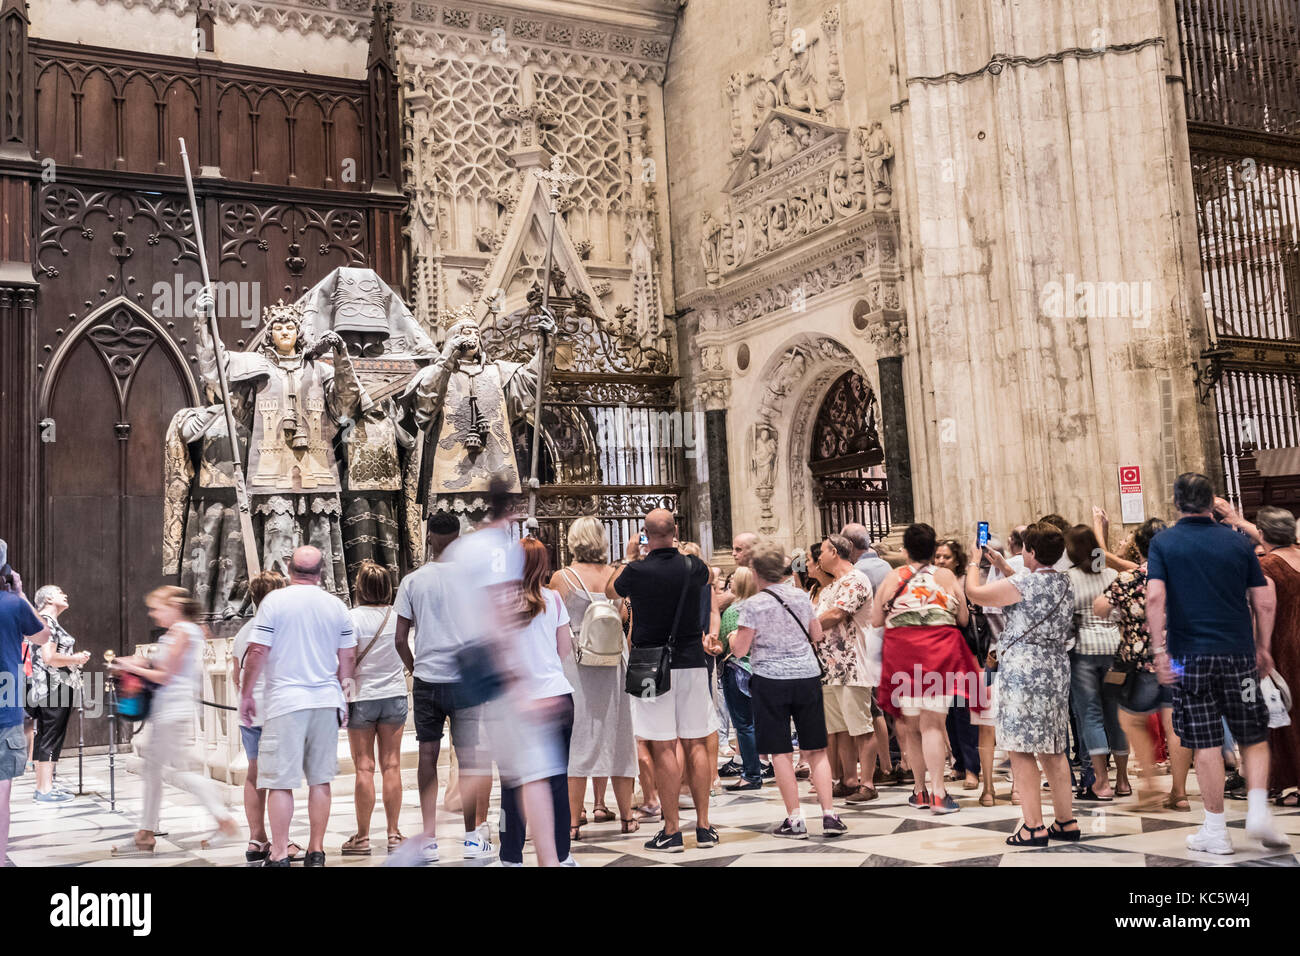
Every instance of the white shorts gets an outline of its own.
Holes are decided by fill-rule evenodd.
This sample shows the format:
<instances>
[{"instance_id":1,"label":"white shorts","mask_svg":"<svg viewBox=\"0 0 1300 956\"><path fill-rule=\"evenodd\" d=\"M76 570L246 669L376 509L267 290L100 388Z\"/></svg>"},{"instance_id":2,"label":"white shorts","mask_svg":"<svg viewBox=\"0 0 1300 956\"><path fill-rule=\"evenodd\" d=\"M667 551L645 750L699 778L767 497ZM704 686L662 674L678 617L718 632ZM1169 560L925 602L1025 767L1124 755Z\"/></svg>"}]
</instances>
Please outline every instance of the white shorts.
<instances>
[{"instance_id":1,"label":"white shorts","mask_svg":"<svg viewBox=\"0 0 1300 956\"><path fill-rule=\"evenodd\" d=\"M670 689L664 694L651 698L632 696L631 703L634 735L640 739L658 741L704 738L718 729L710 687L707 668L672 669L670 679Z\"/></svg>"}]
</instances>

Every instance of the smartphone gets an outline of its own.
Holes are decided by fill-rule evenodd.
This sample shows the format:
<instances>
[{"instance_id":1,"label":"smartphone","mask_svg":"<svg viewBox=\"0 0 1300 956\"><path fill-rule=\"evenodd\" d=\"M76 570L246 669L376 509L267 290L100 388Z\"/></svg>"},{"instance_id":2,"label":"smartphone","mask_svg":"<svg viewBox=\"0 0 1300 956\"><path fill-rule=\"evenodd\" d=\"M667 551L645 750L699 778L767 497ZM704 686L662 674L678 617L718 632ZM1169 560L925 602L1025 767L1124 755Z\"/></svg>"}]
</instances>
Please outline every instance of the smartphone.
<instances>
[{"instance_id":1,"label":"smartphone","mask_svg":"<svg viewBox=\"0 0 1300 956\"><path fill-rule=\"evenodd\" d=\"M989 538L989 523L986 521L980 521L977 526L977 545L981 550L987 546Z\"/></svg>"},{"instance_id":2,"label":"smartphone","mask_svg":"<svg viewBox=\"0 0 1300 956\"><path fill-rule=\"evenodd\" d=\"M639 548L641 557L645 557L648 552L648 536L643 531L639 538Z\"/></svg>"}]
</instances>

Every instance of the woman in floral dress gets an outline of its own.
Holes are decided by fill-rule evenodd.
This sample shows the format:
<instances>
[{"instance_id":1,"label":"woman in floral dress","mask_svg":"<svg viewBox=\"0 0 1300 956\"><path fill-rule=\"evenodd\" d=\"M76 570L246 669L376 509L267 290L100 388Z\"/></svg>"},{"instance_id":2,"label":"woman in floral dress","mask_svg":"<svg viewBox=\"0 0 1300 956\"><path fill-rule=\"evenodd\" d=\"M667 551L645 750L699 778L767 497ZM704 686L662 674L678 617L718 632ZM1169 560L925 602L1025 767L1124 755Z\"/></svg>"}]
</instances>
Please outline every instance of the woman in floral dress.
<instances>
[{"instance_id":1,"label":"woman in floral dress","mask_svg":"<svg viewBox=\"0 0 1300 956\"><path fill-rule=\"evenodd\" d=\"M1167 526L1161 519L1152 518L1141 525L1134 535L1134 543L1142 562L1134 569L1121 571L1118 576L1094 602L1093 613L1098 617L1110 616L1120 626L1121 640L1115 658L1115 668L1129 672L1120 694L1120 722L1137 754L1142 769L1138 807L1147 811L1161 807L1183 811L1191 809L1186 794L1186 784L1191 762L1191 751L1181 745L1172 725L1172 694L1170 688L1158 683L1146 623L1146 556L1152 537ZM1169 753L1173 781L1169 796L1152 786L1155 766L1155 743L1148 729L1148 715L1159 710Z\"/></svg>"},{"instance_id":2,"label":"woman in floral dress","mask_svg":"<svg viewBox=\"0 0 1300 956\"><path fill-rule=\"evenodd\" d=\"M1046 846L1050 838L1077 841L1082 833L1072 814L1072 794L1068 761L1070 664L1066 648L1072 636L1073 608L1072 588L1067 576L1052 569L1064 552L1064 537L1055 527L1037 523L1025 531L1024 570L991 584L979 584L978 560L967 566L966 593L970 602L1005 608L1005 627L998 642L998 700L996 731L998 744L1010 753L1015 788L1021 797L1024 823L1006 842L1013 846ZM1043 825L1039 762L1046 773L1056 817L1050 829Z\"/></svg>"}]
</instances>

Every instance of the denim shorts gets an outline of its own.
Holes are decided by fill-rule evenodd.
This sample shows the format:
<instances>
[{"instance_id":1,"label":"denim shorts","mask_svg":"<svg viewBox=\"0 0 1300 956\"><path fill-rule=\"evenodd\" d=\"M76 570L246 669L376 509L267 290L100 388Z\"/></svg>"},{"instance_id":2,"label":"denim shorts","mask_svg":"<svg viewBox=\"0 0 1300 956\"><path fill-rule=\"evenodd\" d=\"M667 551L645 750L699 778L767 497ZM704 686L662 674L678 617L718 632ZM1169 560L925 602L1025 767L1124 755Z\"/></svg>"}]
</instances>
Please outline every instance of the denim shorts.
<instances>
[{"instance_id":1,"label":"denim shorts","mask_svg":"<svg viewBox=\"0 0 1300 956\"><path fill-rule=\"evenodd\" d=\"M1153 713L1162 707L1172 707L1173 699L1171 687L1160 683L1156 674L1142 670L1136 670L1129 675L1119 697L1119 707L1127 712L1142 715Z\"/></svg>"},{"instance_id":2,"label":"denim shorts","mask_svg":"<svg viewBox=\"0 0 1300 956\"><path fill-rule=\"evenodd\" d=\"M240 729L241 740L244 751L248 760L252 761L257 759L262 730L262 726L246 727L241 724Z\"/></svg>"},{"instance_id":3,"label":"denim shorts","mask_svg":"<svg viewBox=\"0 0 1300 956\"><path fill-rule=\"evenodd\" d=\"M405 724L408 711L407 697L404 695L387 698L357 701L349 703L349 714L348 729L370 729L377 724Z\"/></svg>"},{"instance_id":4,"label":"denim shorts","mask_svg":"<svg viewBox=\"0 0 1300 956\"><path fill-rule=\"evenodd\" d=\"M21 722L0 730L0 781L10 780L22 775L25 770L27 759L27 743L23 725Z\"/></svg>"}]
</instances>

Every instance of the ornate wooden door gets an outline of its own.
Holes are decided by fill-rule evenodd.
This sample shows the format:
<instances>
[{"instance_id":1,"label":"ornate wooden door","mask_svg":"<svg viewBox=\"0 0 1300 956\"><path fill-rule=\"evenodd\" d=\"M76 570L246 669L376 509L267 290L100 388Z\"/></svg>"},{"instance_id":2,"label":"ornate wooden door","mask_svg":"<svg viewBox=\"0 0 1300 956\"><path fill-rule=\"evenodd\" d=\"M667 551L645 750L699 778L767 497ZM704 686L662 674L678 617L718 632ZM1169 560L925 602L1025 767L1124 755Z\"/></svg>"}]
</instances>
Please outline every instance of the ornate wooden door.
<instances>
[{"instance_id":1,"label":"ornate wooden door","mask_svg":"<svg viewBox=\"0 0 1300 956\"><path fill-rule=\"evenodd\" d=\"M53 361L42 404L41 476L45 491L43 521L48 548L40 584L55 583L67 590L71 604L60 620L93 657L87 670L103 670L102 652L109 648L119 655L150 639L152 627L141 599L151 589L166 582L161 573L162 501L159 473L166 429L175 410L198 401L178 348L147 314L121 298L102 307L83 320ZM103 721L86 722L87 744L106 743L107 729Z\"/></svg>"}]
</instances>

